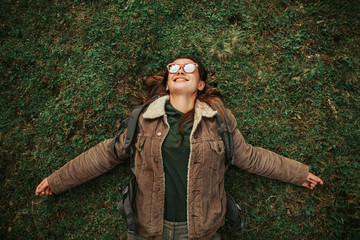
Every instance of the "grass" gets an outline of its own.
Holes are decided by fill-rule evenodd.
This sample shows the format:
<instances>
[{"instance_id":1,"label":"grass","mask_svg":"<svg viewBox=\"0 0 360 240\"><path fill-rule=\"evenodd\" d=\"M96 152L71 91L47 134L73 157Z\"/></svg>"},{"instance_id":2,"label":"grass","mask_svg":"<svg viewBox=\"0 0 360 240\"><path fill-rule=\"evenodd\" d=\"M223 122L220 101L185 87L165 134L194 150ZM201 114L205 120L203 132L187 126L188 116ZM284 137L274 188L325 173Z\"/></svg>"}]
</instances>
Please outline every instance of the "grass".
<instances>
[{"instance_id":1,"label":"grass","mask_svg":"<svg viewBox=\"0 0 360 240\"><path fill-rule=\"evenodd\" d=\"M184 1L180 3L168 1L19 1L4 0L0 9L1 111L0 125L1 131L1 212L0 233L1 239L125 239L126 227L116 210L116 204L120 199L120 190L130 175L128 167L119 167L102 176L60 195L48 197L34 195L35 188L41 180L79 154L102 140L112 137L116 130L116 123L127 116L133 107L140 104L146 94L143 84L145 78L162 70L175 54L192 54L202 58L209 72L209 82L220 89L238 121L238 126L249 143L266 148L309 165L312 171L324 179L325 185L314 191L257 176L232 168L227 177L227 188L243 208L246 227L245 239L357 239L360 233L359 128L360 97L359 70L359 4L355 1L296 1L282 0L260 1L253 0L237 1ZM234 239L224 228L221 233L222 239Z\"/></svg>"}]
</instances>

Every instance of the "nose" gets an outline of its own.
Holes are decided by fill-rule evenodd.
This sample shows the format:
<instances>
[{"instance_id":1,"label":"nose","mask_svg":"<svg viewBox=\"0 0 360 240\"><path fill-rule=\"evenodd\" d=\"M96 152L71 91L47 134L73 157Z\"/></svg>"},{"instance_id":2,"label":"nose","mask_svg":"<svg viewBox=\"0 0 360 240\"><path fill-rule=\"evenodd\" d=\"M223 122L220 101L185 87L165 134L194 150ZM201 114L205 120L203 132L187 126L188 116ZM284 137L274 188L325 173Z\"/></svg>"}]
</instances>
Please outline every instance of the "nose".
<instances>
[{"instance_id":1,"label":"nose","mask_svg":"<svg viewBox=\"0 0 360 240\"><path fill-rule=\"evenodd\" d=\"M180 68L177 73L177 75L185 75L185 73L183 67L180 67Z\"/></svg>"}]
</instances>

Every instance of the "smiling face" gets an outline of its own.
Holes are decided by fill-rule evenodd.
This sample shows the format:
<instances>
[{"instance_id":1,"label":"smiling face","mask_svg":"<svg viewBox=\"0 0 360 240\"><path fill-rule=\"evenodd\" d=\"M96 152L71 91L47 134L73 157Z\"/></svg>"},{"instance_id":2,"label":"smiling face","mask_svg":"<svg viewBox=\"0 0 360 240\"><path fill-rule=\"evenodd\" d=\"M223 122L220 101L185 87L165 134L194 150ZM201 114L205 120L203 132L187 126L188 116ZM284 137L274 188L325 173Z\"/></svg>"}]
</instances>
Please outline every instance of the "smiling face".
<instances>
[{"instance_id":1,"label":"smiling face","mask_svg":"<svg viewBox=\"0 0 360 240\"><path fill-rule=\"evenodd\" d=\"M199 71L197 67L194 72L190 73L186 73L183 68L184 65L189 63L196 64L195 62L190 59L182 58L178 59L177 59L172 63L179 64L181 67L178 72L174 73L169 73L167 83L167 89L170 93L171 94L191 94L189 95L197 94L198 91L202 91L203 90L205 86L205 82L200 79Z\"/></svg>"}]
</instances>

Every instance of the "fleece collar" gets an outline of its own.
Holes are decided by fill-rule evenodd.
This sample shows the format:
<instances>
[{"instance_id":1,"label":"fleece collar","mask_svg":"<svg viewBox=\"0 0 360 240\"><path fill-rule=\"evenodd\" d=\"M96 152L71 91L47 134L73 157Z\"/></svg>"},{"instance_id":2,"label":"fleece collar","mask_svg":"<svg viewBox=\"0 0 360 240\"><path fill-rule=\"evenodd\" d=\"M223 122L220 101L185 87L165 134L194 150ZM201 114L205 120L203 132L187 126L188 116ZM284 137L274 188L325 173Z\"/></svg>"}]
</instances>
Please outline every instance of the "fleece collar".
<instances>
[{"instance_id":1,"label":"fleece collar","mask_svg":"<svg viewBox=\"0 0 360 240\"><path fill-rule=\"evenodd\" d=\"M144 119L153 119L158 118L165 115L165 105L168 100L169 102L169 96L167 95L157 99L149 105L149 106L146 110L143 115ZM195 126L200 122L202 117L211 118L215 116L216 116L216 111L213 110L207 103L196 100L195 107L194 122L194 126Z\"/></svg>"}]
</instances>

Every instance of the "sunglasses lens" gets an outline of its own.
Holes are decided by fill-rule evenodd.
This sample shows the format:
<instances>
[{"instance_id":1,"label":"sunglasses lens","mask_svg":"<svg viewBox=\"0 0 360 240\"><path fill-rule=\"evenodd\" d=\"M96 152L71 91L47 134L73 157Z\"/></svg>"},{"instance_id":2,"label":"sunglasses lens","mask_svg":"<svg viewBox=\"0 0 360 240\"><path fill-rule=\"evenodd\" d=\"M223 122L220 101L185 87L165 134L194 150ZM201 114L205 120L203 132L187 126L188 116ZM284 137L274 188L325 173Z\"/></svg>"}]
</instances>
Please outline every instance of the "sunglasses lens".
<instances>
[{"instance_id":1,"label":"sunglasses lens","mask_svg":"<svg viewBox=\"0 0 360 240\"><path fill-rule=\"evenodd\" d=\"M194 64L186 64L184 67L184 71L188 73L190 73L194 72L194 71L196 67Z\"/></svg>"},{"instance_id":2,"label":"sunglasses lens","mask_svg":"<svg viewBox=\"0 0 360 240\"><path fill-rule=\"evenodd\" d=\"M176 73L180 68L180 66L175 64L172 64L168 66L168 71L171 73Z\"/></svg>"}]
</instances>

